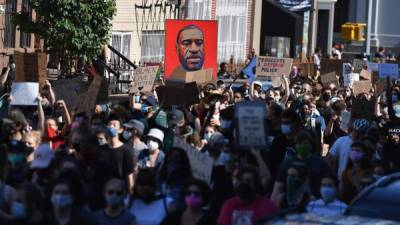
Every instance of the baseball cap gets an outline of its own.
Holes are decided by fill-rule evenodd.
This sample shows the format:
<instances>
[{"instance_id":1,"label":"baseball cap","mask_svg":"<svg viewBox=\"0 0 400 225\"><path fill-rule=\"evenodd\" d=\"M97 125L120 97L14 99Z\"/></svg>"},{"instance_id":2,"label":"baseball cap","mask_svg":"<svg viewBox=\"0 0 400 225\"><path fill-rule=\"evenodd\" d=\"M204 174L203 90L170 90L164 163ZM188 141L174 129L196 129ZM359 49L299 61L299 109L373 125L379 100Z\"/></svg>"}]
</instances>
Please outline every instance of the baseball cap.
<instances>
[{"instance_id":1,"label":"baseball cap","mask_svg":"<svg viewBox=\"0 0 400 225\"><path fill-rule=\"evenodd\" d=\"M40 169L47 168L54 157L54 153L51 149L49 144L41 144L34 152L34 159L31 164L29 168L34 169L38 168Z\"/></svg>"},{"instance_id":2,"label":"baseball cap","mask_svg":"<svg viewBox=\"0 0 400 225\"><path fill-rule=\"evenodd\" d=\"M184 113L180 110L176 109L172 109L174 110L169 111L167 115L167 119L169 124L171 124L175 125L180 126L184 125L185 122L184 117Z\"/></svg>"},{"instance_id":3,"label":"baseball cap","mask_svg":"<svg viewBox=\"0 0 400 225\"><path fill-rule=\"evenodd\" d=\"M140 121L135 119L133 119L128 122L129 123L124 123L123 126L129 129L133 129L137 130L140 135L144 135L143 134L145 128L144 124Z\"/></svg>"}]
</instances>

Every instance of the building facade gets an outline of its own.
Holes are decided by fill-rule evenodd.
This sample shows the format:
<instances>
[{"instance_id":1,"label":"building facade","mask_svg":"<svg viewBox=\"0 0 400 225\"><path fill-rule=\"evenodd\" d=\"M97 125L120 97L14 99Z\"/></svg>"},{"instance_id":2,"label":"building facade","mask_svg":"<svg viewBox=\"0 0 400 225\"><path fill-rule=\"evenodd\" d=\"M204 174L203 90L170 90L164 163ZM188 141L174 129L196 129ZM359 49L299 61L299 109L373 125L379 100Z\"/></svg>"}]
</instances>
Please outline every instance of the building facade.
<instances>
[{"instance_id":1,"label":"building facade","mask_svg":"<svg viewBox=\"0 0 400 225\"><path fill-rule=\"evenodd\" d=\"M28 52L34 52L36 48L40 48L40 44L39 39L35 39L34 35L21 32L19 30L12 22L12 14L16 12L25 11L29 12L34 19L34 13L30 8L29 4L29 0L0 0L0 64L0 68L6 67L11 57L15 51Z\"/></svg>"}]
</instances>

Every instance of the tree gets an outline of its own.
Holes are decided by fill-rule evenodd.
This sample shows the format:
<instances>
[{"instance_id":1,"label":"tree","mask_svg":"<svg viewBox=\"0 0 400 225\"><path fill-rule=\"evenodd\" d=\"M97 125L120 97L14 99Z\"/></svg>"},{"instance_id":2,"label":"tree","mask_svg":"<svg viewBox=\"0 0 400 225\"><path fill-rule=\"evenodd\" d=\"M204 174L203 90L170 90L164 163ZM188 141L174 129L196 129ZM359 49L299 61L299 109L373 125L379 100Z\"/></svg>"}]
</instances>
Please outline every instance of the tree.
<instances>
[{"instance_id":1,"label":"tree","mask_svg":"<svg viewBox=\"0 0 400 225\"><path fill-rule=\"evenodd\" d=\"M102 46L108 43L110 31L112 26L111 21L116 12L116 5L115 0L31 0L30 5L37 15L36 21L31 19L29 12L20 12L14 14L13 19L14 23L19 26L20 30L27 33L33 33L44 40L44 48L45 52L58 57L65 68L71 69L73 61L78 62L85 63L97 56L100 53Z\"/></svg>"}]
</instances>

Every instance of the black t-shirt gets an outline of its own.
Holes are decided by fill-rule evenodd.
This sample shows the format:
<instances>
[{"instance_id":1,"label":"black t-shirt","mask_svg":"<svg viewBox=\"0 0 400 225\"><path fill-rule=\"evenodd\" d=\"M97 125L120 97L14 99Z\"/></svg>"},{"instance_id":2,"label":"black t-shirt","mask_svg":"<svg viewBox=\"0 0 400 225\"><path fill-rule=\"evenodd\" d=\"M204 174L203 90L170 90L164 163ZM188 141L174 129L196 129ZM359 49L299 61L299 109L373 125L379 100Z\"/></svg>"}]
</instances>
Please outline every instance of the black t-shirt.
<instances>
[{"instance_id":1,"label":"black t-shirt","mask_svg":"<svg viewBox=\"0 0 400 225\"><path fill-rule=\"evenodd\" d=\"M271 175L274 179L278 171L280 166L284 160L288 152L293 152L293 150L295 154L295 144L293 140L289 140L282 134L276 136L273 141L270 150L267 154L267 166L268 166L271 173Z\"/></svg>"},{"instance_id":2,"label":"black t-shirt","mask_svg":"<svg viewBox=\"0 0 400 225\"><path fill-rule=\"evenodd\" d=\"M182 225L182 218L184 211L178 211L168 215L161 224L162 225ZM205 213L196 224L197 225L209 225L216 221L211 220L211 218L209 218L206 211L203 213Z\"/></svg>"},{"instance_id":3,"label":"black t-shirt","mask_svg":"<svg viewBox=\"0 0 400 225\"><path fill-rule=\"evenodd\" d=\"M109 164L112 171L113 175L119 177L124 180L128 177L127 176L134 172L134 156L132 152L128 146L124 145L121 146L113 149L114 148L108 147L103 147L102 152L104 158L109 160L106 162Z\"/></svg>"},{"instance_id":4,"label":"black t-shirt","mask_svg":"<svg viewBox=\"0 0 400 225\"><path fill-rule=\"evenodd\" d=\"M292 163L296 161L302 162L307 166L309 173L310 187L311 193L314 197L319 198L320 196L320 185L322 178L326 175L331 175L332 173L331 169L330 168L326 162L320 157L316 155L311 155L311 156L304 160L299 159L296 157L292 159L288 160L284 162L283 163L279 169L276 179L276 181L286 184L286 180L287 172Z\"/></svg>"}]
</instances>

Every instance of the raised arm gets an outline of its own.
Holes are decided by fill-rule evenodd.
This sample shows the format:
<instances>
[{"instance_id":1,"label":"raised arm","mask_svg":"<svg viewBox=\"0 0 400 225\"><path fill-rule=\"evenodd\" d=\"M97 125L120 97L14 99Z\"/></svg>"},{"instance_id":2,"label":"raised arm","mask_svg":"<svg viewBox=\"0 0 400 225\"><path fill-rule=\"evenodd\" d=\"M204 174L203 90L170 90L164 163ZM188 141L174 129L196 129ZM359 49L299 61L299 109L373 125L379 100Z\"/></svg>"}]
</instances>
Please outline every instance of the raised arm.
<instances>
[{"instance_id":1,"label":"raised arm","mask_svg":"<svg viewBox=\"0 0 400 225\"><path fill-rule=\"evenodd\" d=\"M42 105L42 98L40 96L37 98L37 102L38 106L37 104L38 116L38 121L37 128L42 134L44 133L44 129L45 117Z\"/></svg>"},{"instance_id":2,"label":"raised arm","mask_svg":"<svg viewBox=\"0 0 400 225\"><path fill-rule=\"evenodd\" d=\"M282 80L284 84L285 94L281 99L281 103L286 105L286 104L288 101L290 95L290 91L289 82L288 78L283 74L282 76Z\"/></svg>"},{"instance_id":3,"label":"raised arm","mask_svg":"<svg viewBox=\"0 0 400 225\"><path fill-rule=\"evenodd\" d=\"M51 85L49 81L47 80L46 79L46 84L44 85L48 88L49 94L48 99L50 104L53 105L54 105L56 101L56 97Z\"/></svg>"}]
</instances>

